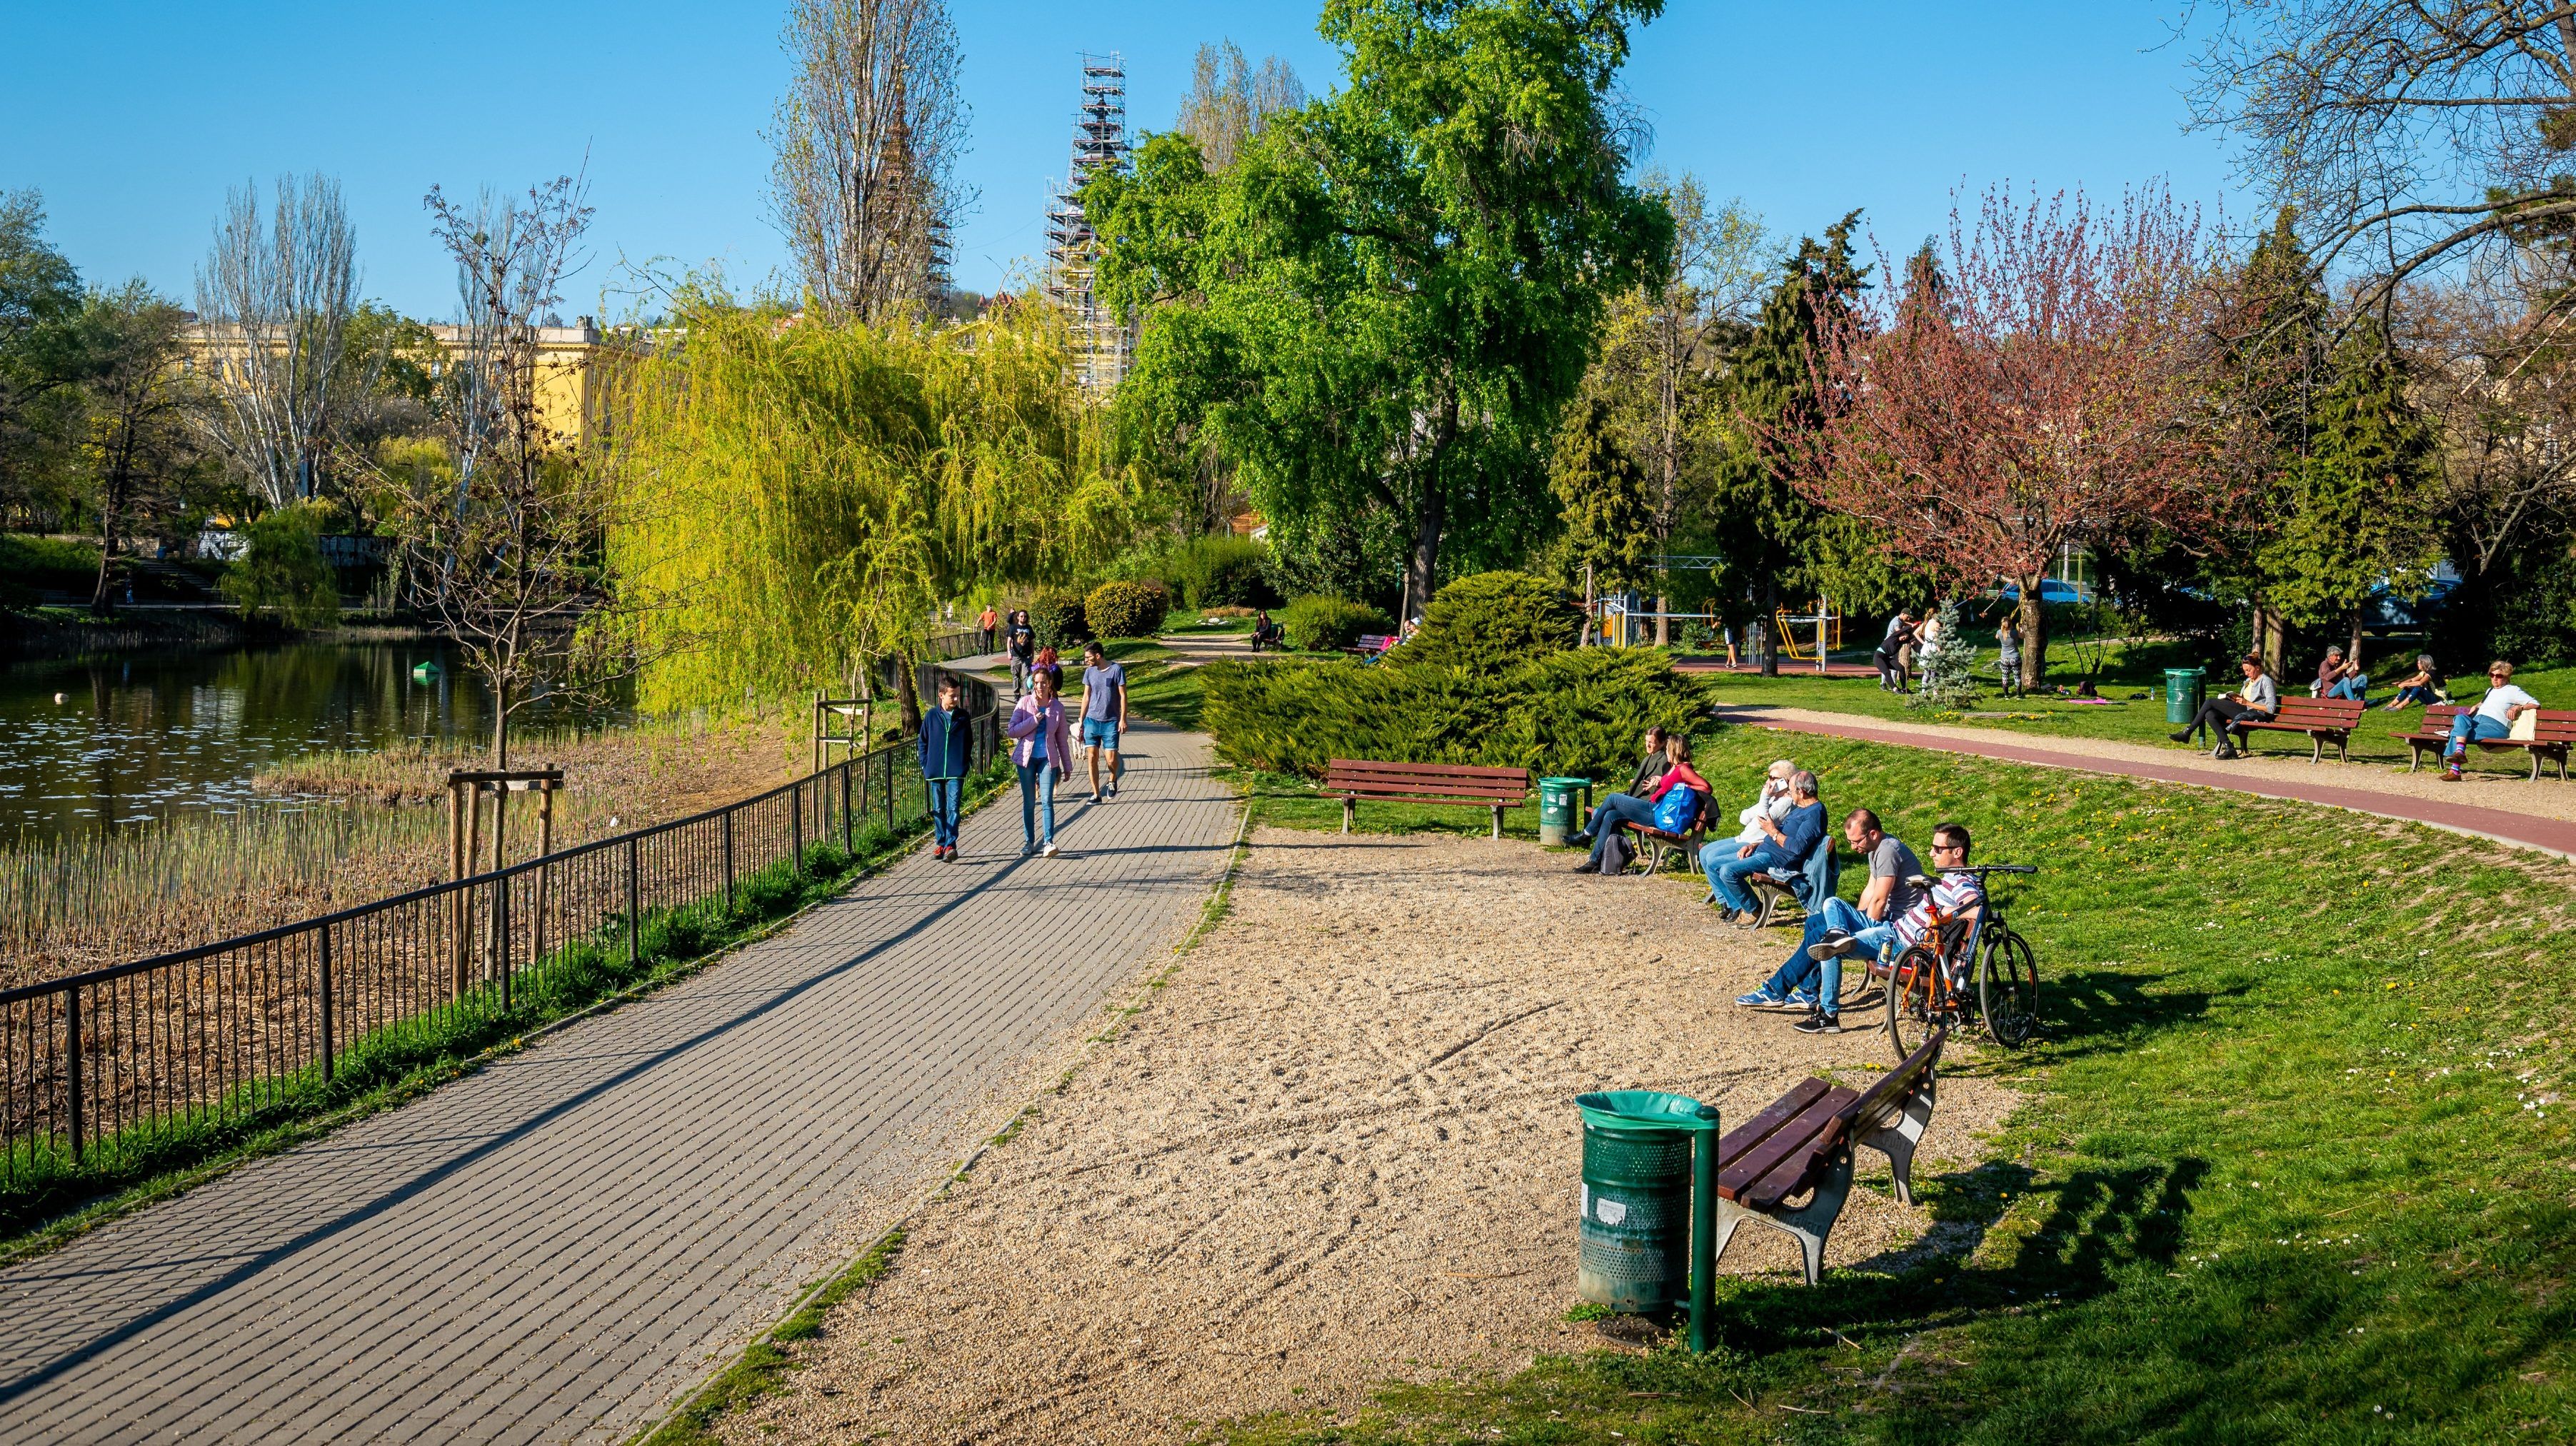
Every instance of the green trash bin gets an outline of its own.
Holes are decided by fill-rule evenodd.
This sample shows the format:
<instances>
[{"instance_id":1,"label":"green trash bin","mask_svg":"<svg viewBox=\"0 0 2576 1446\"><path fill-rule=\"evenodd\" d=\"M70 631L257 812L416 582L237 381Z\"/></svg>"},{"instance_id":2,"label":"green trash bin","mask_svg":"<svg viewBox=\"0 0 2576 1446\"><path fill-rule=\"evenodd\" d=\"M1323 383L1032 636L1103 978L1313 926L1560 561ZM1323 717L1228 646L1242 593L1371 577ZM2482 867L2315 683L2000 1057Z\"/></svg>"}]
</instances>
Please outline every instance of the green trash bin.
<instances>
[{"instance_id":1,"label":"green trash bin","mask_svg":"<svg viewBox=\"0 0 2576 1446\"><path fill-rule=\"evenodd\" d=\"M1713 1226L1694 1219L1695 1138L1706 1133L1712 1145L1697 1164L1713 1191L1716 1110L1687 1097L1649 1089L1583 1093L1576 1101L1584 1127L1577 1291L1583 1300L1625 1312L1660 1311L1687 1300L1694 1308L1694 1348L1698 1348L1702 1291L1693 1291L1693 1257L1706 1250ZM1696 1213L1714 1221L1713 1196Z\"/></svg>"},{"instance_id":2,"label":"green trash bin","mask_svg":"<svg viewBox=\"0 0 2576 1446\"><path fill-rule=\"evenodd\" d=\"M2202 705L2204 681L2201 671L2196 668L2172 668L2165 670L2167 711L2167 721L2179 726L2191 723Z\"/></svg>"},{"instance_id":3,"label":"green trash bin","mask_svg":"<svg viewBox=\"0 0 2576 1446\"><path fill-rule=\"evenodd\" d=\"M1539 780L1540 814L1539 838L1544 847L1562 846L1569 835L1579 828L1581 810L1588 801L1593 784L1589 778L1544 777Z\"/></svg>"}]
</instances>

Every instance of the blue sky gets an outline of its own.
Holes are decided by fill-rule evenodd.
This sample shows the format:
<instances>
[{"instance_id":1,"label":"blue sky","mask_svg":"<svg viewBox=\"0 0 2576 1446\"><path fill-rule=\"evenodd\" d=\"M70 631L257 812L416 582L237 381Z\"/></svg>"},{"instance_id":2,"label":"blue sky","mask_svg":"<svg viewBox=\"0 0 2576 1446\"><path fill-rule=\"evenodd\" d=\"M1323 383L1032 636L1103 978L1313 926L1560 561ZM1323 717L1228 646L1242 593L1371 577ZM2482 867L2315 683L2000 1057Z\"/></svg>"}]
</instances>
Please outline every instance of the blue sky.
<instances>
[{"instance_id":1,"label":"blue sky","mask_svg":"<svg viewBox=\"0 0 2576 1446\"><path fill-rule=\"evenodd\" d=\"M768 116L784 75L776 3L554 0L245 4L232 0L0 0L0 187L43 191L55 240L91 280L139 276L184 297L228 185L315 169L341 177L357 225L366 294L431 319L453 310L453 275L431 241L419 200L430 185L522 187L588 162L596 215L594 256L565 311L591 311L626 261L716 262L745 284L766 279L785 259L766 204ZM1641 34L1625 87L1656 133L1649 163L1698 174L1713 196L1742 196L1777 232L1807 233L1860 206L1879 240L1900 253L1946 225L1952 189L2003 180L2108 193L2153 177L2241 225L2260 208L2232 188L2220 140L2180 130L2190 47L2166 42L2177 3L1853 0L1820 25L1814 5L1680 0ZM956 0L974 142L961 173L979 197L958 239L958 281L981 290L1001 286L1038 246L1046 182L1064 170L1080 50L1123 51L1129 69L1131 125L1168 127L1199 42L1230 37L1254 57L1280 53L1316 91L1336 83L1339 58L1314 32L1315 3Z\"/></svg>"}]
</instances>

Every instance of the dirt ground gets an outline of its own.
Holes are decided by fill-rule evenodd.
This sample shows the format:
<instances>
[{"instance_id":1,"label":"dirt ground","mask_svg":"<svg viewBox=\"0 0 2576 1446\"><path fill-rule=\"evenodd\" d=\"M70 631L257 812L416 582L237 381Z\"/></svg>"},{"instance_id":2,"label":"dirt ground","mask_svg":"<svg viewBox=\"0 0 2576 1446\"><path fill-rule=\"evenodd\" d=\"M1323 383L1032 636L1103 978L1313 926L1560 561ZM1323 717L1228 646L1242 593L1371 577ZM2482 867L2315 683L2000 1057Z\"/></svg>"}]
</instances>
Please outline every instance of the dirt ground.
<instances>
[{"instance_id":1,"label":"dirt ground","mask_svg":"<svg viewBox=\"0 0 2576 1446\"><path fill-rule=\"evenodd\" d=\"M1345 1414L1385 1380L1515 1371L1539 1352L1605 1345L1599 1328L1563 1320L1574 1296L1580 1151L1574 1094L1601 1087L1657 1086L1715 1102L1732 1122L1814 1072L1865 1083L1888 1061L1881 1033L1814 1039L1728 1003L1780 962L1794 938L1722 926L1681 881L1584 877L1527 844L1436 836L1355 838L1264 828L1242 869L1228 917L1017 1133L917 1222L893 1272L836 1311L784 1395L726 1423L729 1440L1088 1443L1187 1440L1197 1423L1283 1409ZM1926 1215L1891 1202L1883 1160L1864 1153L1860 1182L1828 1247L1829 1264L1868 1267L1923 1249ZM1918 1173L1967 1164L2015 1102L2000 1084L1947 1078ZM1720 1263L1722 1271L1794 1278L1796 1254L1784 1235L1748 1228Z\"/></svg>"}]
</instances>

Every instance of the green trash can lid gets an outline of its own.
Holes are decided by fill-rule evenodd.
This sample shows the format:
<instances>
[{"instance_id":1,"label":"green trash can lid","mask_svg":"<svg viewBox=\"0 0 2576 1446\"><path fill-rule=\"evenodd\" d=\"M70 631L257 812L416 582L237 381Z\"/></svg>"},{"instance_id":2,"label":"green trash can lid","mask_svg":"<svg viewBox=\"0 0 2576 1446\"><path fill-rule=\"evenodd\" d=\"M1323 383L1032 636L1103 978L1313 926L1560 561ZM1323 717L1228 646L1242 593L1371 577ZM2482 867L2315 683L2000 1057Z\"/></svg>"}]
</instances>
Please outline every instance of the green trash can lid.
<instances>
[{"instance_id":1,"label":"green trash can lid","mask_svg":"<svg viewBox=\"0 0 2576 1446\"><path fill-rule=\"evenodd\" d=\"M1655 1128L1709 1130L1716 1128L1718 1112L1693 1098L1659 1091L1634 1089L1584 1093L1575 1102L1586 1124L1613 1129Z\"/></svg>"},{"instance_id":2,"label":"green trash can lid","mask_svg":"<svg viewBox=\"0 0 2576 1446\"><path fill-rule=\"evenodd\" d=\"M2194 678L2203 676L2203 670L2197 666L2188 668L2169 668L2165 670L2165 675L2169 678L2183 677Z\"/></svg>"},{"instance_id":3,"label":"green trash can lid","mask_svg":"<svg viewBox=\"0 0 2576 1446\"><path fill-rule=\"evenodd\" d=\"M1594 781L1587 777L1544 776L1539 781L1542 786L1574 787L1589 787Z\"/></svg>"}]
</instances>

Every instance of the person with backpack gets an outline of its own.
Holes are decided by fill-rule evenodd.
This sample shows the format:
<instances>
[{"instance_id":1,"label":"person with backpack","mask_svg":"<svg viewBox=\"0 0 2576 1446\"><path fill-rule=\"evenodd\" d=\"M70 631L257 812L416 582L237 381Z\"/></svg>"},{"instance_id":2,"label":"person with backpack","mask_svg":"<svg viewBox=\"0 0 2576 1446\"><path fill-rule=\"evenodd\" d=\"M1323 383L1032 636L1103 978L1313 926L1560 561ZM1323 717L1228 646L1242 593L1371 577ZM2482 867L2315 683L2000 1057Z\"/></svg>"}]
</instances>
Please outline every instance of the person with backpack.
<instances>
[{"instance_id":1,"label":"person with backpack","mask_svg":"<svg viewBox=\"0 0 2576 1446\"><path fill-rule=\"evenodd\" d=\"M1815 773L1800 769L1789 779L1793 806L1785 818L1776 821L1764 816L1755 821L1765 836L1759 844L1739 843L1732 839L1708 843L1701 849L1699 863L1727 922L1748 922L1760 918L1760 906L1741 881L1755 872L1791 876L1803 869L1812 853L1824 840L1826 821Z\"/></svg>"},{"instance_id":2,"label":"person with backpack","mask_svg":"<svg viewBox=\"0 0 2576 1446\"><path fill-rule=\"evenodd\" d=\"M937 689L937 706L923 714L917 745L934 837L933 859L952 862L956 860L963 785L969 771L972 723L961 708L962 685L955 677L942 673Z\"/></svg>"},{"instance_id":3,"label":"person with backpack","mask_svg":"<svg viewBox=\"0 0 2576 1446\"><path fill-rule=\"evenodd\" d=\"M1023 802L1024 856L1035 852L1051 858L1059 852L1055 839L1054 788L1072 751L1064 710L1057 696L1055 676L1041 669L1033 672L1030 693L1016 703L1005 730L1014 741L1013 760L1020 783Z\"/></svg>"},{"instance_id":4,"label":"person with backpack","mask_svg":"<svg viewBox=\"0 0 2576 1446\"><path fill-rule=\"evenodd\" d=\"M1588 847L1588 860L1577 868L1577 872L1620 872L1605 866L1605 857L1620 826L1642 824L1665 829L1665 817L1676 818L1680 826L1665 830L1684 833L1711 792L1709 784L1691 767L1691 751L1687 737L1674 731L1664 741L1666 770L1645 794L1614 793L1597 805L1583 832L1568 837L1568 845Z\"/></svg>"}]
</instances>

